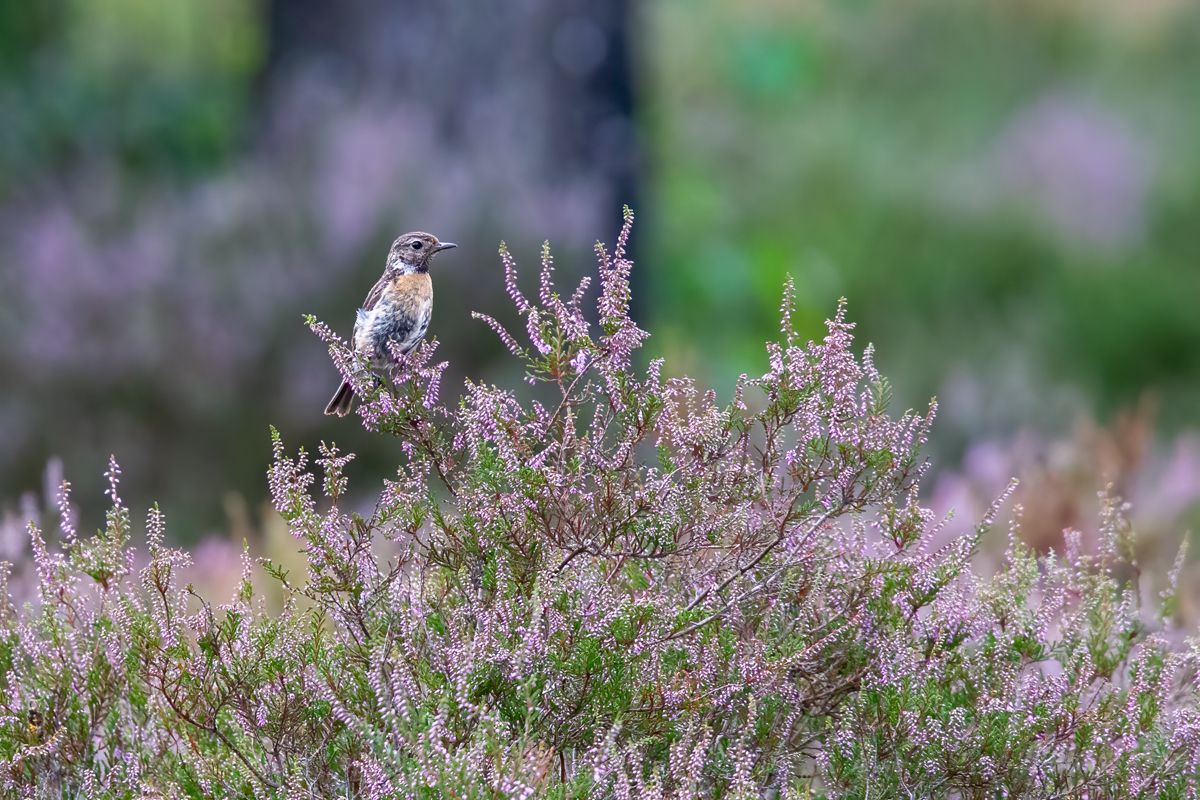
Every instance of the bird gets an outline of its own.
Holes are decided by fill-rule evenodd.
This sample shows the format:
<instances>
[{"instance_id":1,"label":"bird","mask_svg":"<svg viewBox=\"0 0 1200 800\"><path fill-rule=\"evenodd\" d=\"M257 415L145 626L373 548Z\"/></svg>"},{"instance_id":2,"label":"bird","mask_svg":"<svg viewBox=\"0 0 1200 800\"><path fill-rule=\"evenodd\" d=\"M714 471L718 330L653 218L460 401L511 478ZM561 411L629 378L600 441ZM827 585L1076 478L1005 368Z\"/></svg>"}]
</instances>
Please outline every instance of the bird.
<instances>
[{"instance_id":1,"label":"bird","mask_svg":"<svg viewBox=\"0 0 1200 800\"><path fill-rule=\"evenodd\" d=\"M383 274L371 289L356 316L352 344L354 349L367 357L375 368L385 369L392 363L393 354L388 342L393 343L395 351L402 354L411 351L423 338L430 322L433 296L429 267L434 255L457 246L451 242L442 242L432 234L416 230L398 237L391 246ZM346 416L352 409L355 398L354 390L349 380L344 379L325 408L325 415Z\"/></svg>"}]
</instances>

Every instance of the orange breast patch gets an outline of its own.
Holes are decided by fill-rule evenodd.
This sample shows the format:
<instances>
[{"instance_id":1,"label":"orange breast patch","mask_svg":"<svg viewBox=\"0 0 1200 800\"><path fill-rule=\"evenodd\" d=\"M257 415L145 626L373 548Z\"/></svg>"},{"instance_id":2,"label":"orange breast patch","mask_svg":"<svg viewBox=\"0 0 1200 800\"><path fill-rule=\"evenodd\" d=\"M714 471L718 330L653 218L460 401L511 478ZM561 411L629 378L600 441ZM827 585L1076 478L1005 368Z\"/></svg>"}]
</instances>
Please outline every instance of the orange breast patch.
<instances>
[{"instance_id":1,"label":"orange breast patch","mask_svg":"<svg viewBox=\"0 0 1200 800\"><path fill-rule=\"evenodd\" d=\"M409 273L400 275L391 282L388 291L391 302L395 304L398 311L417 319L432 301L432 282L428 273Z\"/></svg>"}]
</instances>

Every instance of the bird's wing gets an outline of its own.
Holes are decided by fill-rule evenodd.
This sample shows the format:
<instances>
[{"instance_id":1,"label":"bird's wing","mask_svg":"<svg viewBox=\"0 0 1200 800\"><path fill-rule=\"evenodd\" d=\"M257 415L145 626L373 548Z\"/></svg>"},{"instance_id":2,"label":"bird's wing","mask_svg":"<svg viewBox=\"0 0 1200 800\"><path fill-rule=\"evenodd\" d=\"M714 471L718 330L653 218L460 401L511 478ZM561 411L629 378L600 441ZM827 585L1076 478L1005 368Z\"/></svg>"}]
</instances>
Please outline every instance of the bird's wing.
<instances>
[{"instance_id":1,"label":"bird's wing","mask_svg":"<svg viewBox=\"0 0 1200 800\"><path fill-rule=\"evenodd\" d=\"M389 276L386 270L369 292L363 304L362 310L368 311L374 308L380 299L388 282Z\"/></svg>"},{"instance_id":2,"label":"bird's wing","mask_svg":"<svg viewBox=\"0 0 1200 800\"><path fill-rule=\"evenodd\" d=\"M368 316L368 312L376 306L382 296L388 281L388 276L386 270L369 292L361 307L357 310L354 329L356 339L361 326L365 323Z\"/></svg>"}]
</instances>

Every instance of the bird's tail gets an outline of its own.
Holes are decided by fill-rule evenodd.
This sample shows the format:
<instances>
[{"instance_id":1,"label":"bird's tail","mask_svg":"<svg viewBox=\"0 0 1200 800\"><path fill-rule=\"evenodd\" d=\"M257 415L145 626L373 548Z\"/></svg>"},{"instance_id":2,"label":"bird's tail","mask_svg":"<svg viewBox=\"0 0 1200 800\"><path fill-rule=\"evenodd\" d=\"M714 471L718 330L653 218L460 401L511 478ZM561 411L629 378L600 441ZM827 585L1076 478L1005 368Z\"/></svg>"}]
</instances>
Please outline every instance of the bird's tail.
<instances>
[{"instance_id":1,"label":"bird's tail","mask_svg":"<svg viewBox=\"0 0 1200 800\"><path fill-rule=\"evenodd\" d=\"M327 415L334 415L343 417L351 411L355 397L353 389L348 381L344 380L336 392L327 405L324 412Z\"/></svg>"}]
</instances>

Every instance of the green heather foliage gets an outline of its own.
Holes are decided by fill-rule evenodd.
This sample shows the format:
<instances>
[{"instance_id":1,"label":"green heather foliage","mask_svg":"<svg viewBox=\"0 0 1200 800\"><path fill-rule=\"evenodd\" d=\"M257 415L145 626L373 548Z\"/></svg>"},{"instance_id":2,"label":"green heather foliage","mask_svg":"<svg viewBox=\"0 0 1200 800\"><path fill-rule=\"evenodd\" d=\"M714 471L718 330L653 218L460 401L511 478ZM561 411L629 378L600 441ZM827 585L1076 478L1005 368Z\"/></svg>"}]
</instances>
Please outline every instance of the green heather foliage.
<instances>
[{"instance_id":1,"label":"green heather foliage","mask_svg":"<svg viewBox=\"0 0 1200 800\"><path fill-rule=\"evenodd\" d=\"M1038 557L1022 545L1014 522L1004 567L985 578L970 563L1005 498L978 525L942 548L930 544L945 525L917 501L931 413L887 415L888 385L853 347L852 327L840 306L823 341L800 343L792 332L792 288L785 294L780 340L767 346L766 372L741 379L728 406L686 378L665 378L661 362L637 370L631 357L647 336L629 317L629 213L615 247L597 246L599 287L559 294L547 249L535 299L518 290L515 263L502 249L508 294L527 324L521 341L488 316L484 320L524 364L541 400L523 400L509 389L469 382L457 406L441 402L434 343L400 359L391 381L379 381L323 323L309 322L362 397L361 422L397 444L399 466L379 490L350 488L344 470L352 456L322 442L314 458L274 433L269 481L274 503L308 558L306 575L265 564L285 597L280 611L271 611L253 581L249 553L241 588L223 604L197 597L176 577L190 556L164 544L165 516L154 507L140 530L120 496L116 463L109 466L111 510L101 531L79 536L66 512L54 547L31 525L38 586L32 603L0 605L0 787L11 797L369 798L624 797L1195 797L1200 743L1196 645L1171 627L1169 592L1163 611L1143 607L1123 505L1108 497L1098 543L1069 534L1067 552Z\"/></svg>"}]
</instances>

